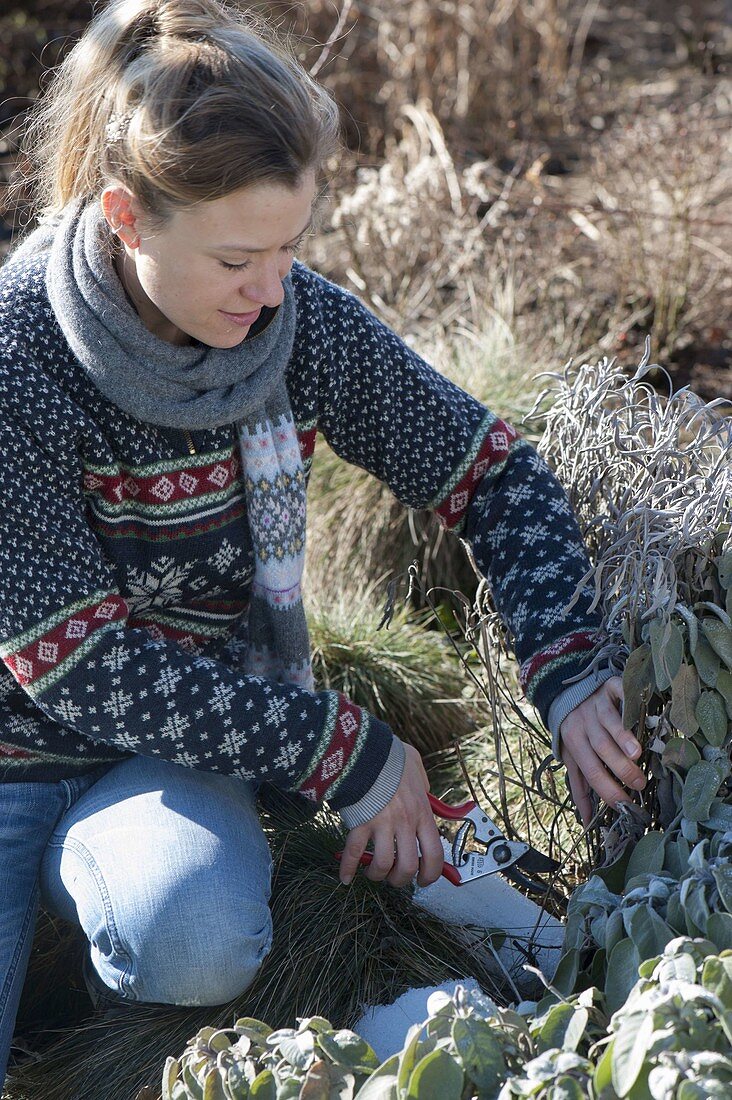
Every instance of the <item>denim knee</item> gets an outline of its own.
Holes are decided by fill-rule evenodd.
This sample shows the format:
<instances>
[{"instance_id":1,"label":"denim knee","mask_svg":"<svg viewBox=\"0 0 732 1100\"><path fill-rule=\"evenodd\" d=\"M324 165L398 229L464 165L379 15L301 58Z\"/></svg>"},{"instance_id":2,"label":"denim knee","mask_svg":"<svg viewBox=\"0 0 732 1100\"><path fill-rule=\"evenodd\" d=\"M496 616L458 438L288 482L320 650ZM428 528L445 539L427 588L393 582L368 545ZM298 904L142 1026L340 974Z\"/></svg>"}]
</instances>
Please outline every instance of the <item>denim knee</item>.
<instances>
[{"instance_id":1,"label":"denim knee","mask_svg":"<svg viewBox=\"0 0 732 1100\"><path fill-rule=\"evenodd\" d=\"M211 906L219 911L209 915L195 911L186 932L171 945L169 931L150 923L141 931L137 943L128 947L131 970L129 987L137 1001L196 1006L224 1004L238 997L251 985L271 945L272 937L271 914L266 904L255 903L227 913L228 920L222 921L223 912L214 897Z\"/></svg>"}]
</instances>

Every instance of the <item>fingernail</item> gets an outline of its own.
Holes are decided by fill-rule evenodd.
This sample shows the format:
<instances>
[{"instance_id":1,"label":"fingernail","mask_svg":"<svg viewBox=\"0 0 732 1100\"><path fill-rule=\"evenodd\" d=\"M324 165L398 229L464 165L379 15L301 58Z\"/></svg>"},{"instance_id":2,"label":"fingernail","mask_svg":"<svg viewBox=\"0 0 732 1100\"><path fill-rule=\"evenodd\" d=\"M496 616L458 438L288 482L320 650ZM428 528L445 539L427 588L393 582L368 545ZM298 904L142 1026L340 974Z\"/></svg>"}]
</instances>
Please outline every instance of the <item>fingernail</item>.
<instances>
[{"instance_id":1,"label":"fingernail","mask_svg":"<svg viewBox=\"0 0 732 1100\"><path fill-rule=\"evenodd\" d=\"M640 746L634 740L628 739L625 743L625 750L627 754L631 756L635 756L640 750Z\"/></svg>"},{"instance_id":2,"label":"fingernail","mask_svg":"<svg viewBox=\"0 0 732 1100\"><path fill-rule=\"evenodd\" d=\"M634 779L631 785L632 787L639 790L644 788L646 784L645 778Z\"/></svg>"},{"instance_id":3,"label":"fingernail","mask_svg":"<svg viewBox=\"0 0 732 1100\"><path fill-rule=\"evenodd\" d=\"M345 876L340 879L340 884L344 885L348 885L350 884L352 880L352 876Z\"/></svg>"}]
</instances>

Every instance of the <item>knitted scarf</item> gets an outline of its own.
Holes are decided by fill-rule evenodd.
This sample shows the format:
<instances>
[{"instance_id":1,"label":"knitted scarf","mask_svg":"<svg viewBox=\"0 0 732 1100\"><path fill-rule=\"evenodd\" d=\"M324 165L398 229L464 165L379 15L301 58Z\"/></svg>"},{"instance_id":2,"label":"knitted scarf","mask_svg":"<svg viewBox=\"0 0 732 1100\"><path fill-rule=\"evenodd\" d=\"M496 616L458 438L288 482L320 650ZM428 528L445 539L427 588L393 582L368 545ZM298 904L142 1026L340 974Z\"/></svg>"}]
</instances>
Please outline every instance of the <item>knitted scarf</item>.
<instances>
[{"instance_id":1,"label":"knitted scarf","mask_svg":"<svg viewBox=\"0 0 732 1100\"><path fill-rule=\"evenodd\" d=\"M154 336L143 324L126 295L113 264L109 230L98 203L72 203L56 226L41 226L18 249L11 262L50 247L46 278L50 301L67 342L98 389L120 409L147 423L184 429L208 429L235 422L238 429L246 502L255 558L248 622L248 647L243 663L244 671L313 690L308 631L300 592L305 548L306 498L302 459L285 382L285 371L293 346L296 318L294 294L289 276L284 282L285 300L265 329L230 350L199 344L176 346Z\"/></svg>"}]
</instances>

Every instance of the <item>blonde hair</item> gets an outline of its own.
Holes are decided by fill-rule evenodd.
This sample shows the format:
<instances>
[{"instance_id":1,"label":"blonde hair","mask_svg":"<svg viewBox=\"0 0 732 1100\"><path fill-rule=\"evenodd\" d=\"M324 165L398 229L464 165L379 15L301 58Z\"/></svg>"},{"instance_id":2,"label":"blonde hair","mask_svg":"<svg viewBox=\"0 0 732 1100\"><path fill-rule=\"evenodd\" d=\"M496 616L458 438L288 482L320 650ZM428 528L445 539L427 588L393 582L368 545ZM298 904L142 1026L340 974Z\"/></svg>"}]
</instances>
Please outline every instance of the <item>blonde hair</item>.
<instances>
[{"instance_id":1,"label":"blonde hair","mask_svg":"<svg viewBox=\"0 0 732 1100\"><path fill-rule=\"evenodd\" d=\"M273 181L296 189L306 169L320 171L338 144L338 109L329 94L315 82L266 24L219 0L112 0L93 20L58 69L25 123L20 162L28 165L17 188L29 195L35 213L45 220L59 214L69 202L81 197L95 199L112 180L132 190L151 219L164 223L173 209L219 197L251 184Z\"/></svg>"}]
</instances>

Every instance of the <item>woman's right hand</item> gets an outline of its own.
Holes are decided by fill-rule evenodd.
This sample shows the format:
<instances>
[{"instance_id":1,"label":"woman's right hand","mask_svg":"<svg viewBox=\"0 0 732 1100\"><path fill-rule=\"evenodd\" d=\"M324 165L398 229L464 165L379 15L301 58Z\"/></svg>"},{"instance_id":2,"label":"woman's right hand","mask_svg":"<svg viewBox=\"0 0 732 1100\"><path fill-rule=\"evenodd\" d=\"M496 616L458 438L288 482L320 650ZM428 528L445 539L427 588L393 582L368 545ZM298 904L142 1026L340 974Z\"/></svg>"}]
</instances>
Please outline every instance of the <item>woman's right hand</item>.
<instances>
[{"instance_id":1,"label":"woman's right hand","mask_svg":"<svg viewBox=\"0 0 732 1100\"><path fill-rule=\"evenodd\" d=\"M437 880L442 870L444 855L440 837L428 799L429 783L419 753L411 746L405 744L405 767L400 784L391 800L374 818L349 832L340 861L340 881L346 885L351 882L369 842L373 841L373 859L363 873L374 881L386 880L392 887L405 886L418 873L418 884L423 887Z\"/></svg>"}]
</instances>

